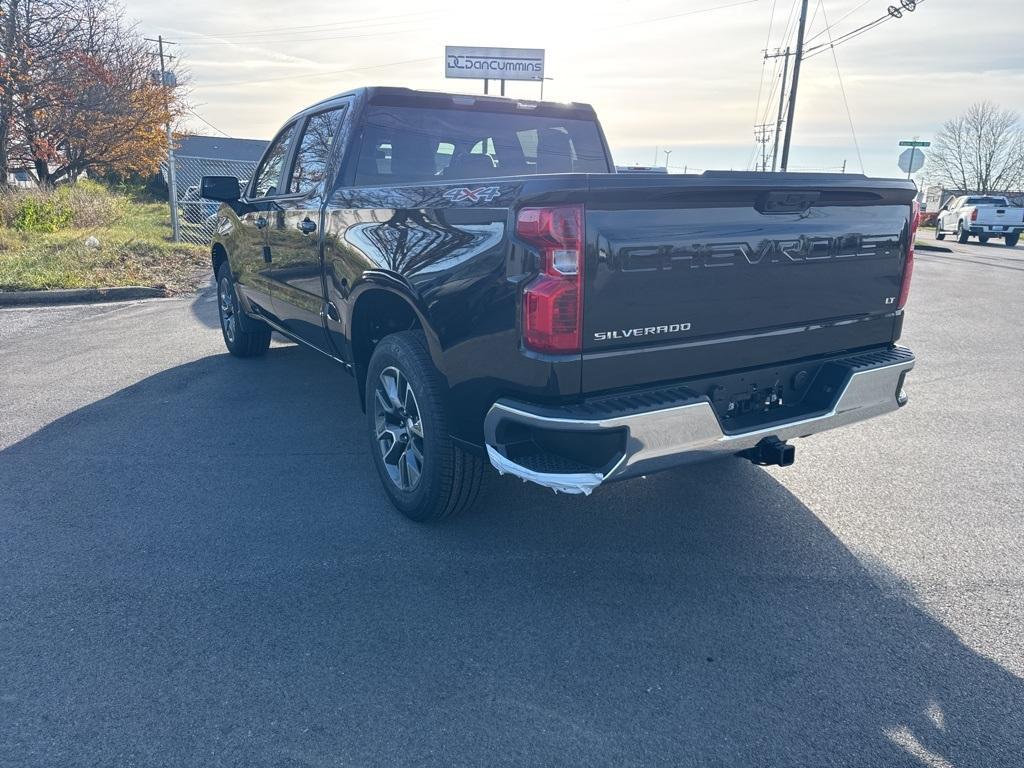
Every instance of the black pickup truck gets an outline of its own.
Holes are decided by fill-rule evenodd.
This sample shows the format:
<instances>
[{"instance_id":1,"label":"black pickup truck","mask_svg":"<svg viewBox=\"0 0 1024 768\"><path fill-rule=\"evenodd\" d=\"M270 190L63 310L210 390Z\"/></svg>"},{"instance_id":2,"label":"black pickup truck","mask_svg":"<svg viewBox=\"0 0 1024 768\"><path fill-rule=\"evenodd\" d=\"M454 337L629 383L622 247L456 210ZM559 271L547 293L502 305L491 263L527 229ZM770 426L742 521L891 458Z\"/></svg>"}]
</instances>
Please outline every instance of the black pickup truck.
<instances>
[{"instance_id":1,"label":"black pickup truck","mask_svg":"<svg viewBox=\"0 0 1024 768\"><path fill-rule=\"evenodd\" d=\"M909 287L918 214L912 182L850 175L707 172L701 175L617 174L595 113L590 106L366 87L320 102L287 120L246 185L231 177L204 177L201 195L222 202L212 254L224 340L232 354L246 358L266 352L273 330L329 356L353 373L366 413L366 435L384 487L396 507L415 520L437 520L472 504L488 462L493 468L562 492L589 493L602 484L706 458L739 455L760 464L792 464L795 451L787 441L892 411L907 403L903 383L915 359L898 341Z\"/></svg>"}]
</instances>

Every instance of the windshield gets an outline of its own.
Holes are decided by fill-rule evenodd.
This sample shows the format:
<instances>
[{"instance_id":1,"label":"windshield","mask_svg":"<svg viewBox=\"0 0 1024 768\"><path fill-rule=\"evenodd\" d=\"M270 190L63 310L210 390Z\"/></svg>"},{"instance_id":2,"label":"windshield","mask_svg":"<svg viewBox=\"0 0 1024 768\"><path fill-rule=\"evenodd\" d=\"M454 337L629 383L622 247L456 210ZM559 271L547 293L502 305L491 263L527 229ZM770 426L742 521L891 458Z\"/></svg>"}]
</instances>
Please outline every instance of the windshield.
<instances>
[{"instance_id":1,"label":"windshield","mask_svg":"<svg viewBox=\"0 0 1024 768\"><path fill-rule=\"evenodd\" d=\"M367 110L355 184L368 185L552 173L608 173L610 169L596 123L592 121L526 113L491 112L475 109L372 106Z\"/></svg>"}]
</instances>

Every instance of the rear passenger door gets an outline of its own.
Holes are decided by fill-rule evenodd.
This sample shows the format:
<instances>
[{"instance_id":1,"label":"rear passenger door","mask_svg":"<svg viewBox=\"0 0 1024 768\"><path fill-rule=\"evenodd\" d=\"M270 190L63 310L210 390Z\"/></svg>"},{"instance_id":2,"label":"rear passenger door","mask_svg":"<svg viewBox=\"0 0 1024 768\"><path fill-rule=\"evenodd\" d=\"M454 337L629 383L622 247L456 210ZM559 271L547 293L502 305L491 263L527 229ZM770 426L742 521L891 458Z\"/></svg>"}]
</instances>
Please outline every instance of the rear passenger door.
<instances>
[{"instance_id":1,"label":"rear passenger door","mask_svg":"<svg viewBox=\"0 0 1024 768\"><path fill-rule=\"evenodd\" d=\"M329 349L323 318L329 312L325 304L321 262L321 213L325 196L334 182L338 161L336 143L348 109L348 103L339 103L310 114L300 121L300 131L283 195L275 200L267 232L268 246L273 267L270 273L274 282L274 300L276 315L287 330L318 348Z\"/></svg>"}]
</instances>

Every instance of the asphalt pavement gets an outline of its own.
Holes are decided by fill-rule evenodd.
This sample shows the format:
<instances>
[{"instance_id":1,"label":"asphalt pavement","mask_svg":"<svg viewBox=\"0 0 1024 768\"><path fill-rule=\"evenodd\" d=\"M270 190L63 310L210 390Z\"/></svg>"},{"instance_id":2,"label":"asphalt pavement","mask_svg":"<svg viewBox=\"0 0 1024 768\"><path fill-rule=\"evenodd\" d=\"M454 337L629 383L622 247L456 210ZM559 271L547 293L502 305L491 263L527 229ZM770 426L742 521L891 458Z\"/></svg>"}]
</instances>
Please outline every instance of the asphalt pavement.
<instances>
[{"instance_id":1,"label":"asphalt pavement","mask_svg":"<svg viewBox=\"0 0 1024 768\"><path fill-rule=\"evenodd\" d=\"M241 361L226 355L217 327L214 297L0 311L0 766L548 766L1021 766L1024 762L1024 348L1024 249L947 243L953 253L919 253L904 339L920 359L908 382L909 407L878 420L798 442L795 467L765 470L734 459L608 486L589 498L567 497L494 475L474 512L435 528L409 523L388 506L373 470L352 380L331 363L293 345L277 343L264 359Z\"/></svg>"}]
</instances>

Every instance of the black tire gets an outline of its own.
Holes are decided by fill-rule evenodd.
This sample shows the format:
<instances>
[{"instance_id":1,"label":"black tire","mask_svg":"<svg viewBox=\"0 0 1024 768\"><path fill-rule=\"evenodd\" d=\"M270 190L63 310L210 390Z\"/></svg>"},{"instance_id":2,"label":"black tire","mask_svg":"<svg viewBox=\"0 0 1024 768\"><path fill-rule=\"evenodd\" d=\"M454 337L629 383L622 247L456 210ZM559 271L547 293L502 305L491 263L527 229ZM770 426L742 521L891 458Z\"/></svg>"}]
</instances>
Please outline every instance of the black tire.
<instances>
[{"instance_id":1,"label":"black tire","mask_svg":"<svg viewBox=\"0 0 1024 768\"><path fill-rule=\"evenodd\" d=\"M968 231L964 229L962 222L958 222L956 233L957 235L957 239L960 244L964 244L968 242L970 235Z\"/></svg>"},{"instance_id":2,"label":"black tire","mask_svg":"<svg viewBox=\"0 0 1024 768\"><path fill-rule=\"evenodd\" d=\"M229 352L236 357L245 358L259 356L265 354L270 344L272 331L269 326L258 320L248 317L241 308L228 263L223 262L217 272L218 308L222 335Z\"/></svg>"},{"instance_id":3,"label":"black tire","mask_svg":"<svg viewBox=\"0 0 1024 768\"><path fill-rule=\"evenodd\" d=\"M936 229L935 238L940 241L945 240L945 234L941 228L941 222L937 218L936 223Z\"/></svg>"},{"instance_id":4,"label":"black tire","mask_svg":"<svg viewBox=\"0 0 1024 768\"><path fill-rule=\"evenodd\" d=\"M1008 235L1005 236L1005 242L1006 246L1011 247L1016 247L1019 241L1020 237L1019 232L1014 234Z\"/></svg>"},{"instance_id":5,"label":"black tire","mask_svg":"<svg viewBox=\"0 0 1024 768\"><path fill-rule=\"evenodd\" d=\"M989 236L981 235L979 236L978 237L979 243L983 244L987 244L989 240Z\"/></svg>"},{"instance_id":6,"label":"black tire","mask_svg":"<svg viewBox=\"0 0 1024 768\"><path fill-rule=\"evenodd\" d=\"M457 514L473 504L478 495L484 474L484 459L461 450L450 438L444 405L445 385L434 367L422 331L405 331L387 336L378 343L369 362L364 395L367 415L367 428L372 457L385 491L396 508L409 518L418 522L436 522Z\"/></svg>"}]
</instances>

